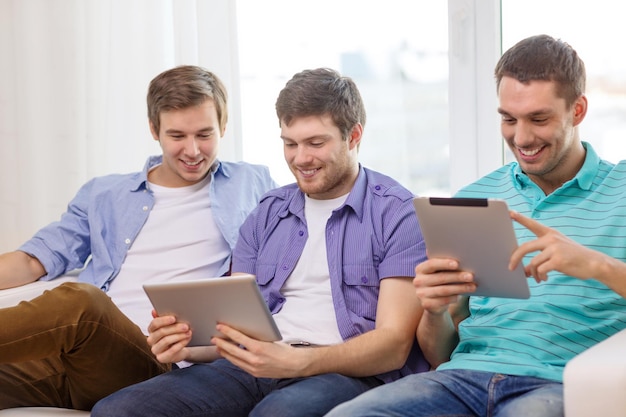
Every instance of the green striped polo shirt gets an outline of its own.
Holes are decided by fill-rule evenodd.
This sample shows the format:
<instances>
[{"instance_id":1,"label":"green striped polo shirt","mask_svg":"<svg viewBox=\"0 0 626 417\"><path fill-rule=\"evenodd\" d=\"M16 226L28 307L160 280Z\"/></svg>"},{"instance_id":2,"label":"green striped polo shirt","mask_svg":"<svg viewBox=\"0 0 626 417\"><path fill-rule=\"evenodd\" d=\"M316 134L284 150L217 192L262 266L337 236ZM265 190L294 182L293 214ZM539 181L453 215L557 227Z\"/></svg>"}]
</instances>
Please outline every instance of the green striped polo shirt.
<instances>
[{"instance_id":1,"label":"green striped polo shirt","mask_svg":"<svg viewBox=\"0 0 626 417\"><path fill-rule=\"evenodd\" d=\"M468 369L514 375L525 375L561 381L564 367L574 356L626 327L626 300L603 284L593 279L580 280L552 270L547 281L538 283L529 277L531 296L528 300L507 299L488 297L470 297L470 316L459 325L460 342L449 361L437 369ZM461 190L456 197L492 198L505 199L510 208L557 230L583 245L626 262L626 161L614 164L601 160L588 143L583 143L586 149L586 158L583 166L575 177L548 196L523 173L516 162L506 165ZM514 221L516 234L520 244L536 238L531 232ZM528 254L524 261L525 265L534 254Z\"/></svg>"}]
</instances>

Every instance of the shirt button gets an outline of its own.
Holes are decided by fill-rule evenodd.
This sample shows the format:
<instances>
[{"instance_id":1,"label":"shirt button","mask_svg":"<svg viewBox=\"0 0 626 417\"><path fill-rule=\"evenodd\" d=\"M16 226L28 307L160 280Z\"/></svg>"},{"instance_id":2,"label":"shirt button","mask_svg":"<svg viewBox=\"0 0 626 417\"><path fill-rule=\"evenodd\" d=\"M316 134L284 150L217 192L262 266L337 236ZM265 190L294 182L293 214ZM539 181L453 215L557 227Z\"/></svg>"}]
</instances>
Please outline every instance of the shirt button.
<instances>
[{"instance_id":1,"label":"shirt button","mask_svg":"<svg viewBox=\"0 0 626 417\"><path fill-rule=\"evenodd\" d=\"M142 210L145 211L149 210L148 209L148 206L143 206Z\"/></svg>"},{"instance_id":2,"label":"shirt button","mask_svg":"<svg viewBox=\"0 0 626 417\"><path fill-rule=\"evenodd\" d=\"M368 280L366 276L362 276L361 278L361 282L365 284L366 282L367 284Z\"/></svg>"},{"instance_id":3,"label":"shirt button","mask_svg":"<svg viewBox=\"0 0 626 417\"><path fill-rule=\"evenodd\" d=\"M125 238L125 244L127 244L127 245L131 243L131 241L128 237L126 240Z\"/></svg>"},{"instance_id":4,"label":"shirt button","mask_svg":"<svg viewBox=\"0 0 626 417\"><path fill-rule=\"evenodd\" d=\"M287 270L288 269L287 265L283 265L282 268L283 270Z\"/></svg>"},{"instance_id":5,"label":"shirt button","mask_svg":"<svg viewBox=\"0 0 626 417\"><path fill-rule=\"evenodd\" d=\"M379 191L381 188L381 186L380 185L376 185L375 188L375 189Z\"/></svg>"},{"instance_id":6,"label":"shirt button","mask_svg":"<svg viewBox=\"0 0 626 417\"><path fill-rule=\"evenodd\" d=\"M303 231L299 231L298 235L299 233L299 236L303 236L304 234L304 232Z\"/></svg>"}]
</instances>

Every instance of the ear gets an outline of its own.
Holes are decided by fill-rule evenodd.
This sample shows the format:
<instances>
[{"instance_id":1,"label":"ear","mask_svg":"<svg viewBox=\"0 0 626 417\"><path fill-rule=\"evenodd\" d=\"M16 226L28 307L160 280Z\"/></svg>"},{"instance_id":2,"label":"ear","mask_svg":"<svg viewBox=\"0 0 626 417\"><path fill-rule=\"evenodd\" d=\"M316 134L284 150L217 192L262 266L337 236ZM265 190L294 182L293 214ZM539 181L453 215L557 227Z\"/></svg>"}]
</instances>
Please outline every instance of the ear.
<instances>
[{"instance_id":1,"label":"ear","mask_svg":"<svg viewBox=\"0 0 626 417\"><path fill-rule=\"evenodd\" d=\"M576 126L582 122L585 117L587 112L588 104L587 99L585 95L581 95L574 103L572 107L573 107L573 125Z\"/></svg>"},{"instance_id":2,"label":"ear","mask_svg":"<svg viewBox=\"0 0 626 417\"><path fill-rule=\"evenodd\" d=\"M224 135L226 130L226 126L222 126L224 127L220 127L220 137L221 139Z\"/></svg>"},{"instance_id":3,"label":"ear","mask_svg":"<svg viewBox=\"0 0 626 417\"><path fill-rule=\"evenodd\" d=\"M355 148L356 146L357 150L359 146L362 138L363 130L363 126L359 123L357 123L352 129L349 140L349 149L351 150Z\"/></svg>"},{"instance_id":4,"label":"ear","mask_svg":"<svg viewBox=\"0 0 626 417\"><path fill-rule=\"evenodd\" d=\"M151 121L150 120L149 125L150 131L152 135L154 140L158 142L159 140L159 135L155 128L155 127Z\"/></svg>"}]
</instances>

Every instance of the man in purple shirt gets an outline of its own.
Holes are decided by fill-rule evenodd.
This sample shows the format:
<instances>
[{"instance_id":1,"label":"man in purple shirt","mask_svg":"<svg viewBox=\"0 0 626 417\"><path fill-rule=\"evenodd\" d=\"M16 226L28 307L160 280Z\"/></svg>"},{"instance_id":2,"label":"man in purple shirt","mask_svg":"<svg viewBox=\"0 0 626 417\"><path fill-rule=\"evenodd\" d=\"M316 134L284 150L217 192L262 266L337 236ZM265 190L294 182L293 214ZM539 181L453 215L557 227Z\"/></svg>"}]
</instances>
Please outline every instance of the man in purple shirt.
<instances>
[{"instance_id":1,"label":"man in purple shirt","mask_svg":"<svg viewBox=\"0 0 626 417\"><path fill-rule=\"evenodd\" d=\"M92 411L92 416L248 416L323 415L336 405L378 385L427 368L415 341L415 331L422 312L412 289L414 265L426 259L425 248L412 204L413 195L393 179L360 166L357 158L365 121L365 110L358 90L352 80L328 69L315 69L296 74L280 93L276 104L286 160L298 183L270 191L243 224L233 256L233 271L255 274L262 292L283 336L282 342L261 342L220 323L217 328L226 337L213 339L214 345L196 352L185 347L191 338L190 327L171 316L157 317L152 321L148 340L159 361L169 363L185 360L210 363L177 370L127 388L100 401Z\"/></svg>"}]
</instances>

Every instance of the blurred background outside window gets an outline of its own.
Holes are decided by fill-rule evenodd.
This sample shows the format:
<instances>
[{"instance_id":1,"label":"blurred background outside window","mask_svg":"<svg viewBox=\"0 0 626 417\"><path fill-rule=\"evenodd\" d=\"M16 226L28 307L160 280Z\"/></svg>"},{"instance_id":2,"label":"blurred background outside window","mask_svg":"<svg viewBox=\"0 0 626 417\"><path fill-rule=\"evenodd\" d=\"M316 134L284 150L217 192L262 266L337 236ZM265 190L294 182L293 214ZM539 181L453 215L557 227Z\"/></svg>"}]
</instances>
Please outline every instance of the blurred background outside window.
<instances>
[{"instance_id":1,"label":"blurred background outside window","mask_svg":"<svg viewBox=\"0 0 626 417\"><path fill-rule=\"evenodd\" d=\"M243 158L247 161L269 165L274 178L282 185L294 182L283 158L282 144L274 104L279 92L293 75L301 70L319 67L330 67L355 80L364 99L367 115L363 141L359 151L361 164L395 178L415 193L426 194L449 194L448 99L448 29L447 1L423 1L319 0L313 3L295 2L291 0L238 0L237 12L241 81L241 102L243 145Z\"/></svg>"}]
</instances>

